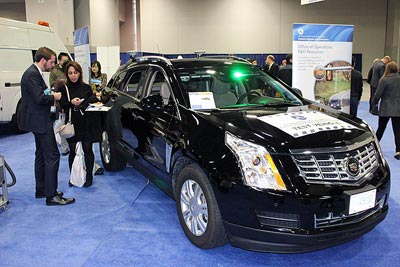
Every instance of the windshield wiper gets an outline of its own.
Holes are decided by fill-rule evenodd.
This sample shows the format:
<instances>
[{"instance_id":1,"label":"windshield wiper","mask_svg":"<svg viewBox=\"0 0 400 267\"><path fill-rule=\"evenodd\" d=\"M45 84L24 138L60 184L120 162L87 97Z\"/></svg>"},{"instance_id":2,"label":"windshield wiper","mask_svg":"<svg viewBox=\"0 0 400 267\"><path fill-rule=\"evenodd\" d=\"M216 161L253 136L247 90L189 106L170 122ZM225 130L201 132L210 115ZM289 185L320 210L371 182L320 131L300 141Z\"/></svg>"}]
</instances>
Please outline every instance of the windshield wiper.
<instances>
[{"instance_id":1,"label":"windshield wiper","mask_svg":"<svg viewBox=\"0 0 400 267\"><path fill-rule=\"evenodd\" d=\"M299 106L303 104L301 103L300 103L296 101L297 102L280 102L270 103L266 103L262 106L267 107L280 107L295 106Z\"/></svg>"}]
</instances>

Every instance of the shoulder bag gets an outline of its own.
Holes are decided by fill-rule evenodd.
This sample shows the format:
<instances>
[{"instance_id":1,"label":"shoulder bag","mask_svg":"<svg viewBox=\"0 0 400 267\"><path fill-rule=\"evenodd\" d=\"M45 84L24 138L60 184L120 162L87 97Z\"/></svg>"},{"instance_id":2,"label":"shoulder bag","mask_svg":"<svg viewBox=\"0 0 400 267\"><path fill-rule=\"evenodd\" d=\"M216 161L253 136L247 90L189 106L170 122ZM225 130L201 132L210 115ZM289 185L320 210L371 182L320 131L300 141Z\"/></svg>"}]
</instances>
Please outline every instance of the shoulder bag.
<instances>
[{"instance_id":1,"label":"shoulder bag","mask_svg":"<svg viewBox=\"0 0 400 267\"><path fill-rule=\"evenodd\" d=\"M57 128L56 133L59 133L61 137L68 138L70 138L74 136L75 135L74 126L71 121L71 106L69 109L69 121L65 124ZM65 85L67 94L68 100L70 103L70 99L69 90L67 86L68 85Z\"/></svg>"}]
</instances>

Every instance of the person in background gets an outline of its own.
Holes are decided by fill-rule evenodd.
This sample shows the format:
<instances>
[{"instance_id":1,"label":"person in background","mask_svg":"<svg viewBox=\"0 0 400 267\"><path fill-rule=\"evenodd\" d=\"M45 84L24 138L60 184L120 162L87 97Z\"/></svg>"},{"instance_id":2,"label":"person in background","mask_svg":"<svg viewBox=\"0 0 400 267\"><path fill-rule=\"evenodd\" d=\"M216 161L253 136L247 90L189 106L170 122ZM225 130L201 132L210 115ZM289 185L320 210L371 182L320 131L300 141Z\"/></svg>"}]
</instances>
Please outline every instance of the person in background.
<instances>
[{"instance_id":1,"label":"person in background","mask_svg":"<svg viewBox=\"0 0 400 267\"><path fill-rule=\"evenodd\" d=\"M286 64L286 59L283 59L281 63L280 68L284 67L285 65L286 67L287 62Z\"/></svg>"},{"instance_id":2,"label":"person in background","mask_svg":"<svg viewBox=\"0 0 400 267\"><path fill-rule=\"evenodd\" d=\"M61 107L65 110L66 118L67 122L69 119L69 111L71 108L71 122L73 123L75 130L75 136L67 139L70 148L69 161L69 167L71 172L73 162L76 154L75 150L77 142L82 142L82 146L85 160L86 170L93 170L94 162L94 155L92 147L92 143L100 141L101 133L101 122L96 121L92 118L89 118L85 111L90 103L94 103L100 101L93 93L90 85L83 83L82 69L79 63L72 61L67 64L66 69L66 75L67 79L66 86L64 85L59 88L62 95L60 102ZM93 181L93 171L86 171L86 181L83 186L88 187L92 185ZM66 91L68 87L70 98L69 102ZM73 186L70 182L69 186Z\"/></svg>"},{"instance_id":3,"label":"person in background","mask_svg":"<svg viewBox=\"0 0 400 267\"><path fill-rule=\"evenodd\" d=\"M385 69L385 65L391 61L391 59L389 56L385 56L380 60L373 64L372 68L372 72L370 86L370 98L369 102L370 104L370 112L372 112L372 110L376 110L376 107L373 107L371 102L374 95L378 86L379 81L382 76L384 75Z\"/></svg>"},{"instance_id":4,"label":"person in background","mask_svg":"<svg viewBox=\"0 0 400 267\"><path fill-rule=\"evenodd\" d=\"M52 88L54 88L58 78L65 78L63 69L62 68L63 64L70 59L67 53L63 52L62 52L58 55L57 60L58 58L58 64L53 67L50 73L49 81L51 89Z\"/></svg>"},{"instance_id":5,"label":"person in background","mask_svg":"<svg viewBox=\"0 0 400 267\"><path fill-rule=\"evenodd\" d=\"M34 134L36 147L35 156L35 171L36 189L35 198L46 198L46 205L50 206L55 205L65 205L75 202L75 198L64 198L62 192L57 192L58 180L58 173L60 156L56 142L53 128L54 116L56 109L54 105L55 101L61 99L62 93L58 92L50 93L46 84L43 72L48 71L54 66L56 53L47 47L40 47L36 52L34 58L34 62L24 73L21 80L21 94L22 98L21 115L19 119L21 130L30 131Z\"/></svg>"},{"instance_id":6,"label":"person in background","mask_svg":"<svg viewBox=\"0 0 400 267\"><path fill-rule=\"evenodd\" d=\"M258 66L258 62L257 59L252 59L251 62L252 64Z\"/></svg>"},{"instance_id":7,"label":"person in background","mask_svg":"<svg viewBox=\"0 0 400 267\"><path fill-rule=\"evenodd\" d=\"M395 140L395 144L396 154L393 156L398 160L400 160L400 91L400 76L398 72L398 66L396 62L390 62L386 65L384 75L380 80L376 91L373 97L372 102L374 107L379 104L379 113L378 128L376 134L379 141L380 141L383 135L387 125L389 119L391 119Z\"/></svg>"},{"instance_id":8,"label":"person in background","mask_svg":"<svg viewBox=\"0 0 400 267\"><path fill-rule=\"evenodd\" d=\"M275 59L273 55L268 55L266 58L264 68L263 66L263 71L267 73L269 73L275 76L278 76L279 70L279 66L275 63Z\"/></svg>"},{"instance_id":9,"label":"person in background","mask_svg":"<svg viewBox=\"0 0 400 267\"><path fill-rule=\"evenodd\" d=\"M372 75L373 71L373 65L377 62L381 60L380 58L376 58L373 60L373 64L371 66L367 75L367 80L365 81L369 84L371 84Z\"/></svg>"},{"instance_id":10,"label":"person in background","mask_svg":"<svg viewBox=\"0 0 400 267\"><path fill-rule=\"evenodd\" d=\"M362 95L363 89L363 78L361 72L355 69L356 58L353 55L352 60L351 80L350 99L350 114L354 116L357 116L357 112L359 103Z\"/></svg>"},{"instance_id":11,"label":"person in background","mask_svg":"<svg viewBox=\"0 0 400 267\"><path fill-rule=\"evenodd\" d=\"M94 94L97 94L98 98L100 95L97 93L101 93L104 89L106 87L107 81L107 74L105 73L101 73L101 66L100 62L96 60L91 65L91 75L90 84L92 88Z\"/></svg>"},{"instance_id":12,"label":"person in background","mask_svg":"<svg viewBox=\"0 0 400 267\"><path fill-rule=\"evenodd\" d=\"M286 65L281 68L280 68L278 76L281 80L291 87L292 87L292 54L288 54L285 59L286 61Z\"/></svg>"}]
</instances>

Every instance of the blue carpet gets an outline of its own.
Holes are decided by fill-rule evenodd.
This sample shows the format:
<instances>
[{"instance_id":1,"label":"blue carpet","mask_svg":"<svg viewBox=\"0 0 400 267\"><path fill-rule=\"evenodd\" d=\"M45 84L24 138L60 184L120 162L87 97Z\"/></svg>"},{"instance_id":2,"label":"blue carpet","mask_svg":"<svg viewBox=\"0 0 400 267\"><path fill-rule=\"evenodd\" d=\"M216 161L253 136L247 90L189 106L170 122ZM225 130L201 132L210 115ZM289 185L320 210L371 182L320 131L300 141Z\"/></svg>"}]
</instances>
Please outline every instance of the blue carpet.
<instances>
[{"instance_id":1,"label":"blue carpet","mask_svg":"<svg viewBox=\"0 0 400 267\"><path fill-rule=\"evenodd\" d=\"M133 168L127 168L123 171L116 173L105 172L103 176L95 176L94 185L89 188L68 188L69 171L67 165L67 157L61 157L59 176L59 190L63 191L67 197L76 197L76 203L66 207L46 207L44 199L34 199L35 186L33 174L34 144L33 134L14 135L8 130L0 129L0 151L14 171L17 177L17 184L8 190L10 203L7 210L0 213L0 266L5 267L36 266L44 267L51 266L69 267L168 266L304 266L400 266L400 235L397 227L399 219L399 162L394 159L394 139L390 123L380 144L392 170L392 182L389 213L385 221L363 237L345 244L311 253L287 255L251 252L233 247L229 244L215 249L202 250L191 244L182 231L177 216L174 202ZM376 129L378 119L368 113L368 103L362 102L359 108L359 117L363 118ZM97 144L95 146L96 160L100 161Z\"/></svg>"}]
</instances>

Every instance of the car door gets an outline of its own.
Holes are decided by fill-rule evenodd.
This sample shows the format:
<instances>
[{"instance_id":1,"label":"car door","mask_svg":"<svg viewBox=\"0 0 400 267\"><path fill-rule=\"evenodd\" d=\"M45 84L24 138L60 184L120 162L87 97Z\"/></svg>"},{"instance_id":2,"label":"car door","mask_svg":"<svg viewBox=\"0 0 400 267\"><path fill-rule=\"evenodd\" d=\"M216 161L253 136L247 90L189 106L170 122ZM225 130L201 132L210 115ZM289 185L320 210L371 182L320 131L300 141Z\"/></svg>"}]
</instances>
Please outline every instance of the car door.
<instances>
[{"instance_id":1,"label":"car door","mask_svg":"<svg viewBox=\"0 0 400 267\"><path fill-rule=\"evenodd\" d=\"M115 139L120 141L123 146L132 156L137 152L143 149L144 146L142 137L145 135L144 131L146 127L144 124L146 119L140 119L143 114L142 114L140 106L140 98L143 93L147 75L147 66L140 66L125 70L115 77L112 86L112 88L117 95L113 101L113 109L110 110L110 117L112 121L108 123L113 127L112 131L116 135Z\"/></svg>"},{"instance_id":2,"label":"car door","mask_svg":"<svg viewBox=\"0 0 400 267\"><path fill-rule=\"evenodd\" d=\"M170 173L171 154L174 147L181 132L181 123L176 101L171 89L171 85L164 70L158 66L152 66L150 69L145 94L140 102L141 110L146 114L141 117L144 119L145 129L143 132L146 133L145 140L145 150L141 152L145 160L161 172L166 173Z\"/></svg>"}]
</instances>

